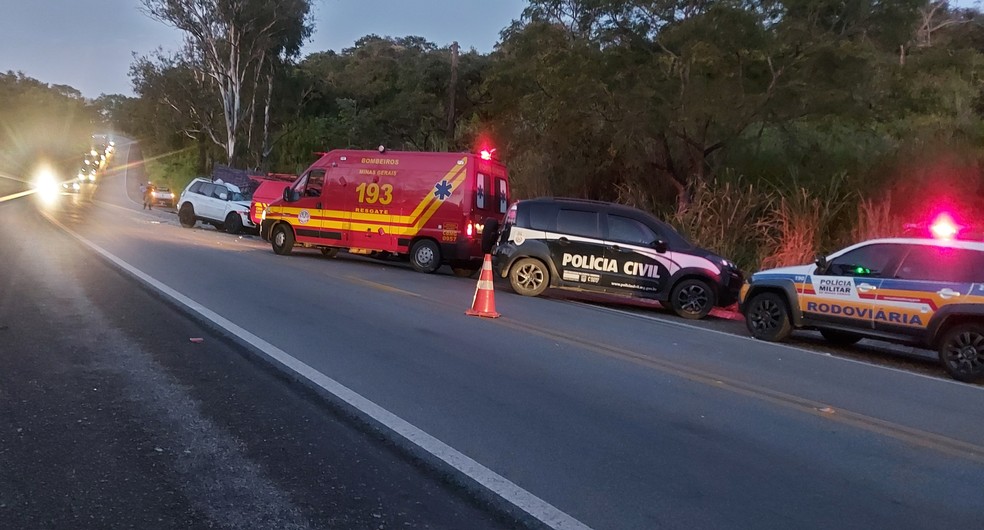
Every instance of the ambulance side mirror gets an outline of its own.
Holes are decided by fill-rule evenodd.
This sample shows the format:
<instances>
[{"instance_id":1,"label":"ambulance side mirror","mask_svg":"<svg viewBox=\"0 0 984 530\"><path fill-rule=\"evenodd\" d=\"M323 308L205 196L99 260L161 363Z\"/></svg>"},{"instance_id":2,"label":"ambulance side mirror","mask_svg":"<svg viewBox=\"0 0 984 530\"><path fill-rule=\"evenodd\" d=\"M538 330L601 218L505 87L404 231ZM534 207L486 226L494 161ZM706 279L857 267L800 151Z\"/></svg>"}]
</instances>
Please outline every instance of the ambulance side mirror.
<instances>
[{"instance_id":1,"label":"ambulance side mirror","mask_svg":"<svg viewBox=\"0 0 984 530\"><path fill-rule=\"evenodd\" d=\"M291 202L291 190L289 186L284 188L282 196L282 200L285 202Z\"/></svg>"},{"instance_id":2,"label":"ambulance side mirror","mask_svg":"<svg viewBox=\"0 0 984 530\"><path fill-rule=\"evenodd\" d=\"M664 253L668 251L668 247L665 241L661 240L662 239L657 239L650 244L651 247L659 253Z\"/></svg>"}]
</instances>

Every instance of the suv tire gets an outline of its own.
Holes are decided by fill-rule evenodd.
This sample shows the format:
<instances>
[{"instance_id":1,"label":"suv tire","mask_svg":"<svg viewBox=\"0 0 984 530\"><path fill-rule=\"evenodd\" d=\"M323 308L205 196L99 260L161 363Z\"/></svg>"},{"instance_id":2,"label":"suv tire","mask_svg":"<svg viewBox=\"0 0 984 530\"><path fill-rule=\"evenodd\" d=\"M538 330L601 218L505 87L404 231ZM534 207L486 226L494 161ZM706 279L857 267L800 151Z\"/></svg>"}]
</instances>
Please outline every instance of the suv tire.
<instances>
[{"instance_id":1,"label":"suv tire","mask_svg":"<svg viewBox=\"0 0 984 530\"><path fill-rule=\"evenodd\" d=\"M193 228L197 221L193 207L191 204L185 203L181 208L178 214L180 225L186 228Z\"/></svg>"},{"instance_id":2,"label":"suv tire","mask_svg":"<svg viewBox=\"0 0 984 530\"><path fill-rule=\"evenodd\" d=\"M757 339L772 342L779 342L791 335L792 329L789 313L789 306L784 296L771 292L764 292L754 295L748 302L745 311L746 325L751 335Z\"/></svg>"},{"instance_id":3,"label":"suv tire","mask_svg":"<svg viewBox=\"0 0 984 530\"><path fill-rule=\"evenodd\" d=\"M829 342L835 345L844 346L849 346L855 344L863 338L861 335L854 333L845 331L828 329L820 329L820 334Z\"/></svg>"},{"instance_id":4,"label":"suv tire","mask_svg":"<svg viewBox=\"0 0 984 530\"><path fill-rule=\"evenodd\" d=\"M227 216L223 225L227 233L232 234L237 234L241 232L243 227L242 219L239 214L234 212L230 212Z\"/></svg>"},{"instance_id":5,"label":"suv tire","mask_svg":"<svg viewBox=\"0 0 984 530\"><path fill-rule=\"evenodd\" d=\"M271 234L271 242L274 252L279 255L287 255L291 253L295 240L293 232L289 226L285 223L281 223L276 225Z\"/></svg>"},{"instance_id":6,"label":"suv tire","mask_svg":"<svg viewBox=\"0 0 984 530\"><path fill-rule=\"evenodd\" d=\"M716 304L716 296L707 282L697 279L687 279L674 286L671 292L670 305L675 314L683 318L696 320L706 317Z\"/></svg>"},{"instance_id":7,"label":"suv tire","mask_svg":"<svg viewBox=\"0 0 984 530\"><path fill-rule=\"evenodd\" d=\"M410 260L411 264L416 271L426 273L433 273L441 266L440 250L438 246L434 241L427 239L421 239L414 244L410 252Z\"/></svg>"},{"instance_id":8,"label":"suv tire","mask_svg":"<svg viewBox=\"0 0 984 530\"><path fill-rule=\"evenodd\" d=\"M540 261L534 258L524 258L519 260L511 267L509 275L510 285L513 290L518 294L526 296L537 296L541 294L548 288L550 277L547 267Z\"/></svg>"},{"instance_id":9,"label":"suv tire","mask_svg":"<svg viewBox=\"0 0 984 530\"><path fill-rule=\"evenodd\" d=\"M939 357L944 369L955 379L963 382L972 383L984 382L984 326L977 324L963 324L952 327L944 333L940 342Z\"/></svg>"}]
</instances>

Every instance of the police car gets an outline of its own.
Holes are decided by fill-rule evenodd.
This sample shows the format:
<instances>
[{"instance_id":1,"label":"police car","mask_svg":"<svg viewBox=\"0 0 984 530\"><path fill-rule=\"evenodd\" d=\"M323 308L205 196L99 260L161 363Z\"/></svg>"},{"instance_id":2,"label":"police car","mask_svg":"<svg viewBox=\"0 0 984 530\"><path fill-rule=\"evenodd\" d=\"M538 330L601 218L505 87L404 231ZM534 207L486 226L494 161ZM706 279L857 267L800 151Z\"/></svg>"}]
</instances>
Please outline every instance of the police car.
<instances>
[{"instance_id":1,"label":"police car","mask_svg":"<svg viewBox=\"0 0 984 530\"><path fill-rule=\"evenodd\" d=\"M697 319L705 317L714 306L727 306L734 303L743 280L742 274L733 263L708 251L695 247L669 225L638 209L612 203L575 199L542 198L515 202L508 211L493 250L493 266L499 276L508 279L513 290L521 295L538 296L549 287L587 291L658 300L684 318ZM498 229L497 223L486 221L485 232L490 233Z\"/></svg>"},{"instance_id":2,"label":"police car","mask_svg":"<svg viewBox=\"0 0 984 530\"><path fill-rule=\"evenodd\" d=\"M816 329L829 341L840 344L852 344L865 337L937 349L943 366L953 378L968 382L984 381L984 242L910 238L872 240L857 244L818 260L815 264L766 270L753 274L741 292L740 305L750 332L756 338L769 341L780 341L788 337L794 328Z\"/></svg>"}]
</instances>

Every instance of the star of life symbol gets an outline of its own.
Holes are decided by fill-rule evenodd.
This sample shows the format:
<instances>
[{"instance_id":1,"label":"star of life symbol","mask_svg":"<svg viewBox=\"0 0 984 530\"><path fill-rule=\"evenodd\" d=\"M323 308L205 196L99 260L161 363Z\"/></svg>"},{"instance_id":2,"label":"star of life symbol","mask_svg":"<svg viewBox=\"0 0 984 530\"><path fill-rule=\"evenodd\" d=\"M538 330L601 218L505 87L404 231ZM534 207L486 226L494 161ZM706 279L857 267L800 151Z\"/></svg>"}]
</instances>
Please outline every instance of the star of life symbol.
<instances>
[{"instance_id":1,"label":"star of life symbol","mask_svg":"<svg viewBox=\"0 0 984 530\"><path fill-rule=\"evenodd\" d=\"M451 184L446 180L442 180L441 182L435 185L435 189L434 196L443 201L449 197L452 193L453 189Z\"/></svg>"}]
</instances>

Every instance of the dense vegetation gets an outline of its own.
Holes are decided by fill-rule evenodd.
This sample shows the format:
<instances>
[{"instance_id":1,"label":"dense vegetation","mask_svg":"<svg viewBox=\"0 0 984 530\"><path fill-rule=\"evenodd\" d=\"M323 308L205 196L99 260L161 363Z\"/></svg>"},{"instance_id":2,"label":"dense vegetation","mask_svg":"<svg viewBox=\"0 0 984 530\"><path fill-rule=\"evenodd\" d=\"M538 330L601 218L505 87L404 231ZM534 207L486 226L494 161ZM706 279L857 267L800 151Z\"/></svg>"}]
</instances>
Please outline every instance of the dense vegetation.
<instances>
[{"instance_id":1,"label":"dense vegetation","mask_svg":"<svg viewBox=\"0 0 984 530\"><path fill-rule=\"evenodd\" d=\"M859 238L900 233L907 222L923 220L942 203L968 217L983 207L981 161L984 152L984 29L980 12L926 0L532 0L520 19L504 30L496 50L487 54L438 46L420 37L364 37L350 48L298 57L299 44L310 32L307 1L297 0L280 14L261 12L259 0L214 2L244 6L239 12L217 9L210 39L222 50L237 49L222 35L242 35L242 27L283 28L255 41L233 70L210 62L201 48L203 36L188 25L183 0L145 0L163 21L189 32L187 50L138 59L131 72L138 97L120 104L119 123L159 154L181 152L170 171L203 172L215 161L282 172L300 172L318 151L341 147L463 151L490 141L510 168L515 198L550 195L616 200L656 212L697 241L751 268L809 261L815 253ZM237 108L224 105L232 78L238 82Z\"/></svg>"}]
</instances>

